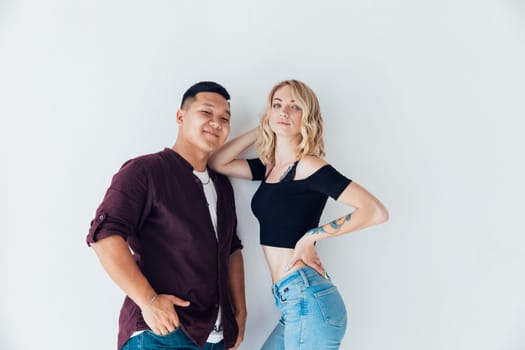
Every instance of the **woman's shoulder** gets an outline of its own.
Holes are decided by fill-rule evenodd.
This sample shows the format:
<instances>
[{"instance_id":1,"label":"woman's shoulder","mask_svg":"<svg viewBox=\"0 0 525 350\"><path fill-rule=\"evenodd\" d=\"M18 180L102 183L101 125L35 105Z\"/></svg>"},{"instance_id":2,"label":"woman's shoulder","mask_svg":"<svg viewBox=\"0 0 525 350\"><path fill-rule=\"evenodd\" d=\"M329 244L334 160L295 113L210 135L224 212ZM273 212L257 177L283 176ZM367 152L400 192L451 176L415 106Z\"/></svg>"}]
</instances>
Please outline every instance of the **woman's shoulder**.
<instances>
[{"instance_id":1,"label":"woman's shoulder","mask_svg":"<svg viewBox=\"0 0 525 350\"><path fill-rule=\"evenodd\" d=\"M307 178L316 172L320 169L328 164L325 160L315 156L311 155L304 155L298 162L296 170L296 179L303 179Z\"/></svg>"}]
</instances>

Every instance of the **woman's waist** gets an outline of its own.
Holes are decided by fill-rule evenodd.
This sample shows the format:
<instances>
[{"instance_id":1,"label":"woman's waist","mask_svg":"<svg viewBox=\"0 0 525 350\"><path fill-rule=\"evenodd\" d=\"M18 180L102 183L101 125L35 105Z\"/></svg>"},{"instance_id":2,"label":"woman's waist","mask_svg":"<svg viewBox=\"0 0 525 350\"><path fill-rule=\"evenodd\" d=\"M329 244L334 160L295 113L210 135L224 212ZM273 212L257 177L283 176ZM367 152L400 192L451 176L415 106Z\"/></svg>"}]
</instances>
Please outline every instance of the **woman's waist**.
<instances>
[{"instance_id":1,"label":"woman's waist","mask_svg":"<svg viewBox=\"0 0 525 350\"><path fill-rule=\"evenodd\" d=\"M263 245L262 247L266 260L268 264L272 279L273 284L291 274L301 268L308 266L300 260L297 263L290 267L288 264L291 259L293 255L294 249L270 246Z\"/></svg>"},{"instance_id":2,"label":"woman's waist","mask_svg":"<svg viewBox=\"0 0 525 350\"><path fill-rule=\"evenodd\" d=\"M280 264L275 270L271 268L270 267L272 278L272 282L274 285L278 284L282 281L286 280L288 276L294 275L294 273L301 269L308 267L304 262L300 261L298 261L295 265L290 268L285 264L281 266Z\"/></svg>"},{"instance_id":3,"label":"woman's waist","mask_svg":"<svg viewBox=\"0 0 525 350\"><path fill-rule=\"evenodd\" d=\"M310 287L319 286L327 284L333 284L328 276L326 278L320 275L317 271L310 267L303 264L303 267L298 268L288 273L283 277L275 282L272 287L272 290L274 294L296 290L303 290Z\"/></svg>"}]
</instances>

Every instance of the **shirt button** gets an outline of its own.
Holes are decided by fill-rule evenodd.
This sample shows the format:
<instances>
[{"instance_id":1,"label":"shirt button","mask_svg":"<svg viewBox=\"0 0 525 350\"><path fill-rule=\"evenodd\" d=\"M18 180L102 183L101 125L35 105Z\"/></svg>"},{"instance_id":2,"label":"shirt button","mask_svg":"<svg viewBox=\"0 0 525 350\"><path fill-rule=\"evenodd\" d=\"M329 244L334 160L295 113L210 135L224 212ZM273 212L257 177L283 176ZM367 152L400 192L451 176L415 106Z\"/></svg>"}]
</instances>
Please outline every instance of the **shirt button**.
<instances>
[{"instance_id":1,"label":"shirt button","mask_svg":"<svg viewBox=\"0 0 525 350\"><path fill-rule=\"evenodd\" d=\"M103 221L104 219L104 215L102 215L104 214L100 215L98 219L100 220L98 221Z\"/></svg>"}]
</instances>

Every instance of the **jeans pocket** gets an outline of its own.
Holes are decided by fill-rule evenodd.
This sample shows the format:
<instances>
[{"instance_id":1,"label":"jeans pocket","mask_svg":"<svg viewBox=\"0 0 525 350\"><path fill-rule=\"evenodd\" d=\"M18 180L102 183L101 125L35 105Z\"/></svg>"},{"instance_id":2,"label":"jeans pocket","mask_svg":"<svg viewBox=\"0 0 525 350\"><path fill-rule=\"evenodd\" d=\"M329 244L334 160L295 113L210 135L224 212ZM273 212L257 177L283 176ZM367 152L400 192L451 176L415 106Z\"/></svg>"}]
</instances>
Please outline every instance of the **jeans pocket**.
<instances>
[{"instance_id":1,"label":"jeans pocket","mask_svg":"<svg viewBox=\"0 0 525 350\"><path fill-rule=\"evenodd\" d=\"M333 326L342 327L346 326L347 317L346 310L343 300L336 287L332 286L327 289L314 293L315 298L318 304L325 323Z\"/></svg>"}]
</instances>

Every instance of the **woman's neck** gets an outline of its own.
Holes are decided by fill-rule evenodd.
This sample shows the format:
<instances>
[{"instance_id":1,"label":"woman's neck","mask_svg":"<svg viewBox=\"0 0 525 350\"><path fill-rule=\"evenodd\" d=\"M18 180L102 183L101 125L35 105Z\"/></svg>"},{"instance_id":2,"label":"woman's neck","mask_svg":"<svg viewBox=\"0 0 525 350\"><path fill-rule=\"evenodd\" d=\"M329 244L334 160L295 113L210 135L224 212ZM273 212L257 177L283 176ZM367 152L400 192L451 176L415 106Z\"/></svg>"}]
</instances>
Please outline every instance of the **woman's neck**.
<instances>
[{"instance_id":1,"label":"woman's neck","mask_svg":"<svg viewBox=\"0 0 525 350\"><path fill-rule=\"evenodd\" d=\"M286 149L275 147L275 150L273 162L275 166L278 166L287 164L295 162L297 160L297 156L295 154L295 148L293 149Z\"/></svg>"},{"instance_id":2,"label":"woman's neck","mask_svg":"<svg viewBox=\"0 0 525 350\"><path fill-rule=\"evenodd\" d=\"M278 166L291 163L297 161L296 152L297 143L289 139L277 139L274 154L274 165Z\"/></svg>"}]
</instances>

